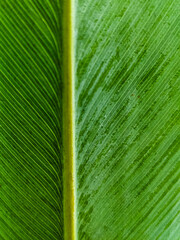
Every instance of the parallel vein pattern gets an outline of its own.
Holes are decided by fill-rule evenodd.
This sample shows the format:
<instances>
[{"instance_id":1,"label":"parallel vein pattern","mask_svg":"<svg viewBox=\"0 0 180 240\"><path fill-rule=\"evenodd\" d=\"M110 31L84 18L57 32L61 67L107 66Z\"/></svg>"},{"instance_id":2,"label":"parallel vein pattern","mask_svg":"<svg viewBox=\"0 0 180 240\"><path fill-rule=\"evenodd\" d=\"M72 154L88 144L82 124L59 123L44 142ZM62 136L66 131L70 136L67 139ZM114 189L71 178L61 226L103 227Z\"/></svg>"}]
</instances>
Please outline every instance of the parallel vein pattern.
<instances>
[{"instance_id":1,"label":"parallel vein pattern","mask_svg":"<svg viewBox=\"0 0 180 240\"><path fill-rule=\"evenodd\" d=\"M41 1L31 0L26 1L8 0L4 0L0 2L1 30L1 64L0 68L1 88L2 95L1 100L1 122L2 126L1 141L1 148L0 203L0 239L5 240L20 239L25 240L40 239L44 240L63 239L62 183L62 169L61 165L62 141L61 131L62 113L61 108L62 104L61 99L62 58L61 39L62 32L61 25L61 8L60 1L40 0Z\"/></svg>"},{"instance_id":2,"label":"parallel vein pattern","mask_svg":"<svg viewBox=\"0 0 180 240\"><path fill-rule=\"evenodd\" d=\"M180 79L180 43L179 14L180 6L178 0L148 1L135 0L131 1L119 0L89 0L85 1L79 0L77 4L76 25L77 36L76 55L76 155L77 181L77 228L79 240L180 240L180 234L180 161L180 93L179 89Z\"/></svg>"}]
</instances>

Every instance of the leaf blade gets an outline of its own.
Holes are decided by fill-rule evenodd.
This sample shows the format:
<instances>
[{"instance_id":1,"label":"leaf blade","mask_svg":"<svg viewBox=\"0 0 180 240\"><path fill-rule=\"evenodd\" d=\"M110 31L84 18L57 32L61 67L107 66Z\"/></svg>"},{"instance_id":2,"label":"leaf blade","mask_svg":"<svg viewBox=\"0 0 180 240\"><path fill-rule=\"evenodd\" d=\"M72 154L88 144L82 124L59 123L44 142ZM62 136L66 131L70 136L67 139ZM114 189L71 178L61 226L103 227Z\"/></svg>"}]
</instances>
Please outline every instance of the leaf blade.
<instances>
[{"instance_id":1,"label":"leaf blade","mask_svg":"<svg viewBox=\"0 0 180 240\"><path fill-rule=\"evenodd\" d=\"M61 109L62 105L61 98L61 92L62 78L61 67L62 61L61 57L62 51L60 36L62 31L61 22L61 7L58 2L45 1L29 1L22 3L12 0L10 1L3 1L1 4L2 42L1 49L2 56L1 67L2 98L3 100L1 110L2 133L1 142L2 147L1 174L1 214L0 218L2 239L57 239L63 237L62 175L62 143L61 132L62 124Z\"/></svg>"},{"instance_id":2,"label":"leaf blade","mask_svg":"<svg viewBox=\"0 0 180 240\"><path fill-rule=\"evenodd\" d=\"M77 172L77 217L78 239L169 239L172 233L176 240L180 237L177 229L179 218L176 214L179 210L178 203L179 169L179 108L180 104L179 91L179 30L178 26L179 20L177 11L179 4L175 1L150 2L132 1L78 1L76 22L77 28L76 67L76 138L77 158L76 162ZM170 224L174 217L174 223Z\"/></svg>"}]
</instances>

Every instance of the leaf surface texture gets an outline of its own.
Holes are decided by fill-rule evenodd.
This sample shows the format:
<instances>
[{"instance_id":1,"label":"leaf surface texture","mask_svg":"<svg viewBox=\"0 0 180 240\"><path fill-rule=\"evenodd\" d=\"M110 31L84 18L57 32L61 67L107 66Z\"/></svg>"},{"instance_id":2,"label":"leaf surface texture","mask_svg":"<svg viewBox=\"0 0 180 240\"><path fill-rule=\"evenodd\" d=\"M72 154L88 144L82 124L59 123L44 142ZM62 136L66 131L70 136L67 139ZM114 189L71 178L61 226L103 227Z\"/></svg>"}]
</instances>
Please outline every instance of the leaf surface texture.
<instances>
[{"instance_id":1,"label":"leaf surface texture","mask_svg":"<svg viewBox=\"0 0 180 240\"><path fill-rule=\"evenodd\" d=\"M4 0L0 2L1 24L1 83L2 93L1 116L2 131L1 144L1 160L0 221L0 239L4 240L12 240L20 239L25 240L40 239L44 240L63 239L63 215L62 192L62 138L61 133L62 123L62 53L61 40L62 32L61 15L62 7L59 1L26 1Z\"/></svg>"},{"instance_id":2,"label":"leaf surface texture","mask_svg":"<svg viewBox=\"0 0 180 240\"><path fill-rule=\"evenodd\" d=\"M74 35L75 42L74 65L75 89L74 93L75 115L74 131L75 137L75 170L76 213L75 217L77 240L180 240L179 224L180 198L180 135L180 93L179 89L180 77L180 45L179 12L180 6L178 0L149 1L133 0L76 0L75 4ZM0 239L5 240L40 240L64 239L63 200L63 115L63 80L63 32L62 25L63 1L55 0L30 0L24 1L2 0L0 4L1 28L1 73L1 135L0 212Z\"/></svg>"}]
</instances>

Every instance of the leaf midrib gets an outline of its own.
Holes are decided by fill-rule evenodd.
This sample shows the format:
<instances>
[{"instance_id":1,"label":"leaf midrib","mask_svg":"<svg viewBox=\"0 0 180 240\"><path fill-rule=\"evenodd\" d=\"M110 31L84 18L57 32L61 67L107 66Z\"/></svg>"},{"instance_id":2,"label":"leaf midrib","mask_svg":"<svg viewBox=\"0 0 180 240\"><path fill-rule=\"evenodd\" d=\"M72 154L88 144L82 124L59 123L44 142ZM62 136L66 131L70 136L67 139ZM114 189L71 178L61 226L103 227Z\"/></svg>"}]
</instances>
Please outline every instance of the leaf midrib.
<instances>
[{"instance_id":1,"label":"leaf midrib","mask_svg":"<svg viewBox=\"0 0 180 240\"><path fill-rule=\"evenodd\" d=\"M74 62L75 52L74 31L75 19L74 21L75 9L75 0L68 0L63 2L63 66L63 151L64 171L63 180L64 196L64 200L63 204L64 208L64 240L76 240L76 211L75 202L76 196L75 165L75 121L74 98L74 89L75 91L74 82Z\"/></svg>"}]
</instances>

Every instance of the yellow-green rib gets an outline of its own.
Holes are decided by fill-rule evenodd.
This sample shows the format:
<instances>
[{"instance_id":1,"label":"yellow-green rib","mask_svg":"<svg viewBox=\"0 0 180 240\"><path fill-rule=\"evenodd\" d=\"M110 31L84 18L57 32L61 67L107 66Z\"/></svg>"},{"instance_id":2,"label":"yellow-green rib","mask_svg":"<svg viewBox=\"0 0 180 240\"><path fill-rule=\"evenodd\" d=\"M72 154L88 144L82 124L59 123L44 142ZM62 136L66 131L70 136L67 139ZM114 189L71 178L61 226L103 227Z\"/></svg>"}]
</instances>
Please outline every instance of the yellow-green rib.
<instances>
[{"instance_id":1,"label":"yellow-green rib","mask_svg":"<svg viewBox=\"0 0 180 240\"><path fill-rule=\"evenodd\" d=\"M76 220L75 197L75 193L76 189L75 182L75 128L74 123L75 119L74 98L74 47L75 43L74 36L74 0L64 1L63 22L63 55L63 85L64 83L63 90L63 135L64 157L64 205L64 240L76 240Z\"/></svg>"}]
</instances>

